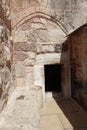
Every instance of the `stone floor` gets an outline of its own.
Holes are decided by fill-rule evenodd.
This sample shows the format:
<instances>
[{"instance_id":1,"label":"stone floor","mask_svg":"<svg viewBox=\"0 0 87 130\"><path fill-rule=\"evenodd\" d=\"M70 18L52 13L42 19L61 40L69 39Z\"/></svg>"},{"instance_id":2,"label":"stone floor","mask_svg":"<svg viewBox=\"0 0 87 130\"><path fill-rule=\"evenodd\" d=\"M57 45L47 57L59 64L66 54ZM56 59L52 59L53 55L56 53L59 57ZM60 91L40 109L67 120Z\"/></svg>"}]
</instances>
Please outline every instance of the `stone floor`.
<instances>
[{"instance_id":1,"label":"stone floor","mask_svg":"<svg viewBox=\"0 0 87 130\"><path fill-rule=\"evenodd\" d=\"M52 98L52 100L47 101L44 107L41 109L40 114L41 119L40 122L40 130L87 130L87 113L72 99L66 100L60 95L58 95L58 98L54 93L54 98Z\"/></svg>"},{"instance_id":2,"label":"stone floor","mask_svg":"<svg viewBox=\"0 0 87 130\"><path fill-rule=\"evenodd\" d=\"M8 103L6 108L4 110L0 115L0 130L39 130L40 123L40 119L38 106L37 93L38 92L33 89L29 90L28 88L17 88L13 93L13 94L10 99Z\"/></svg>"},{"instance_id":3,"label":"stone floor","mask_svg":"<svg viewBox=\"0 0 87 130\"><path fill-rule=\"evenodd\" d=\"M23 88L17 88L12 95L8 103L6 108L4 110L0 115L0 130L87 130L87 113L74 101L72 99L66 100L61 95L58 95L54 93L53 96L55 98L48 98L46 103L42 109L40 111L40 115L39 112L39 107L40 107L38 103L38 93L37 91L33 89Z\"/></svg>"}]
</instances>

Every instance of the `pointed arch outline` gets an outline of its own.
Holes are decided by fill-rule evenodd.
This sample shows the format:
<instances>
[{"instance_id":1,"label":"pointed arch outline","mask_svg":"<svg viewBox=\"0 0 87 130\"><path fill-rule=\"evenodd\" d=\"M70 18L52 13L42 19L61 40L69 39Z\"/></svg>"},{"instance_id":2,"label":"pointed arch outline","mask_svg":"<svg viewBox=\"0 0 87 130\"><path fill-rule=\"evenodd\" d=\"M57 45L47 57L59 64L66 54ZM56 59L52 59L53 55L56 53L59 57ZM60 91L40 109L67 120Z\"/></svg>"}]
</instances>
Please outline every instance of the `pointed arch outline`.
<instances>
[{"instance_id":1,"label":"pointed arch outline","mask_svg":"<svg viewBox=\"0 0 87 130\"><path fill-rule=\"evenodd\" d=\"M50 15L40 12L35 12L37 13L33 13L26 16L21 19L14 27L12 32L14 33L16 31L20 29L23 24L28 23L26 22L34 18L43 18L53 22L58 26L60 27L63 32L64 32L66 36L68 35L68 31L61 22L54 17Z\"/></svg>"}]
</instances>

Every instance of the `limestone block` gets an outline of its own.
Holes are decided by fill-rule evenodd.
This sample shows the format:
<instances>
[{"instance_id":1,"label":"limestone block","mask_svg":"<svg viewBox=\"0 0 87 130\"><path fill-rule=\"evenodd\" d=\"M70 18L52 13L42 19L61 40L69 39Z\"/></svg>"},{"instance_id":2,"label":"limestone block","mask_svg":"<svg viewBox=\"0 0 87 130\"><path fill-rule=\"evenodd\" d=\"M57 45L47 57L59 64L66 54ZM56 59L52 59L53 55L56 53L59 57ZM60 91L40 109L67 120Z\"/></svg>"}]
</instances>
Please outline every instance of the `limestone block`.
<instances>
[{"instance_id":1,"label":"limestone block","mask_svg":"<svg viewBox=\"0 0 87 130\"><path fill-rule=\"evenodd\" d=\"M6 61L10 61L11 59L11 54L10 49L6 46L4 46L4 53L5 59Z\"/></svg>"},{"instance_id":2,"label":"limestone block","mask_svg":"<svg viewBox=\"0 0 87 130\"><path fill-rule=\"evenodd\" d=\"M36 24L38 23L32 23L31 25L32 29L34 29L43 28L44 26L44 25L40 23Z\"/></svg>"},{"instance_id":3,"label":"limestone block","mask_svg":"<svg viewBox=\"0 0 87 130\"><path fill-rule=\"evenodd\" d=\"M26 66L26 73L25 86L31 88L34 84L34 74L33 76L34 72L33 67L29 66Z\"/></svg>"},{"instance_id":4,"label":"limestone block","mask_svg":"<svg viewBox=\"0 0 87 130\"><path fill-rule=\"evenodd\" d=\"M43 87L44 85L44 67L43 66L35 65L34 68L34 82L35 86L38 86Z\"/></svg>"},{"instance_id":5,"label":"limestone block","mask_svg":"<svg viewBox=\"0 0 87 130\"><path fill-rule=\"evenodd\" d=\"M70 10L71 8L71 0L70 1L66 0L61 0L63 1L58 0L54 1L51 0L50 4L51 8L55 8L60 10L64 9L65 10Z\"/></svg>"},{"instance_id":6,"label":"limestone block","mask_svg":"<svg viewBox=\"0 0 87 130\"><path fill-rule=\"evenodd\" d=\"M28 58L31 59L35 59L36 53L34 52L27 52Z\"/></svg>"},{"instance_id":7,"label":"limestone block","mask_svg":"<svg viewBox=\"0 0 87 130\"><path fill-rule=\"evenodd\" d=\"M32 75L33 71L33 67L29 66L26 66L26 73L31 73Z\"/></svg>"},{"instance_id":8,"label":"limestone block","mask_svg":"<svg viewBox=\"0 0 87 130\"><path fill-rule=\"evenodd\" d=\"M26 42L26 35L25 31L20 30L22 31L21 32L17 32L17 34L15 34L13 39L15 44L16 41L17 42Z\"/></svg>"},{"instance_id":9,"label":"limestone block","mask_svg":"<svg viewBox=\"0 0 87 130\"><path fill-rule=\"evenodd\" d=\"M39 90L42 90L38 92L41 92L39 94L43 93L42 94L41 101L42 99L44 103L45 101L45 88L44 84L45 86L44 82L45 84L44 75L44 66L42 65L35 65L34 68L34 86L38 87L38 85L41 89ZM41 96L40 94L39 96Z\"/></svg>"},{"instance_id":10,"label":"limestone block","mask_svg":"<svg viewBox=\"0 0 87 130\"><path fill-rule=\"evenodd\" d=\"M8 67L7 67L3 69L2 74L2 80L5 85L10 81L11 77L10 73L11 73Z\"/></svg>"},{"instance_id":11,"label":"limestone block","mask_svg":"<svg viewBox=\"0 0 87 130\"><path fill-rule=\"evenodd\" d=\"M59 28L55 29L51 29L48 33L49 40L55 42L65 40L65 35L63 31Z\"/></svg>"},{"instance_id":12,"label":"limestone block","mask_svg":"<svg viewBox=\"0 0 87 130\"><path fill-rule=\"evenodd\" d=\"M29 89L30 88L34 85L34 81L33 76L34 78L33 74L33 70L32 73L27 73L25 81L25 87L26 85Z\"/></svg>"},{"instance_id":13,"label":"limestone block","mask_svg":"<svg viewBox=\"0 0 87 130\"><path fill-rule=\"evenodd\" d=\"M25 62L26 66L33 66L35 64L35 60L33 59L26 59Z\"/></svg>"},{"instance_id":14,"label":"limestone block","mask_svg":"<svg viewBox=\"0 0 87 130\"><path fill-rule=\"evenodd\" d=\"M25 65L21 62L20 61L16 63L15 66L15 74L18 78L22 78L26 76L26 75L25 71L26 73Z\"/></svg>"},{"instance_id":15,"label":"limestone block","mask_svg":"<svg viewBox=\"0 0 87 130\"><path fill-rule=\"evenodd\" d=\"M28 52L29 51L33 52L36 51L36 45L32 43L28 44L30 43L15 43L14 46L15 51L23 51Z\"/></svg>"},{"instance_id":16,"label":"limestone block","mask_svg":"<svg viewBox=\"0 0 87 130\"><path fill-rule=\"evenodd\" d=\"M54 53L50 54L46 53L47 54L40 54L36 56L36 64L41 64L39 65L43 64L41 65L46 64L60 63L61 59L61 53Z\"/></svg>"},{"instance_id":17,"label":"limestone block","mask_svg":"<svg viewBox=\"0 0 87 130\"><path fill-rule=\"evenodd\" d=\"M55 50L54 46L52 45L43 45L41 51L41 52L46 53L54 52Z\"/></svg>"},{"instance_id":18,"label":"limestone block","mask_svg":"<svg viewBox=\"0 0 87 130\"><path fill-rule=\"evenodd\" d=\"M25 87L25 79L23 78L18 78L16 79L17 85L17 87Z\"/></svg>"},{"instance_id":19,"label":"limestone block","mask_svg":"<svg viewBox=\"0 0 87 130\"><path fill-rule=\"evenodd\" d=\"M38 93L37 94L39 95L37 95L39 107L40 110L43 106L43 97L42 88L38 86ZM37 86L36 85L36 87L37 87Z\"/></svg>"},{"instance_id":20,"label":"limestone block","mask_svg":"<svg viewBox=\"0 0 87 130\"><path fill-rule=\"evenodd\" d=\"M18 51L15 51L15 60L19 61L23 61L28 58L28 57L27 53Z\"/></svg>"},{"instance_id":21,"label":"limestone block","mask_svg":"<svg viewBox=\"0 0 87 130\"><path fill-rule=\"evenodd\" d=\"M30 89L36 91L37 95L37 102L40 110L43 106L43 98L42 91L42 87L38 86L34 86L36 87L33 87Z\"/></svg>"}]
</instances>

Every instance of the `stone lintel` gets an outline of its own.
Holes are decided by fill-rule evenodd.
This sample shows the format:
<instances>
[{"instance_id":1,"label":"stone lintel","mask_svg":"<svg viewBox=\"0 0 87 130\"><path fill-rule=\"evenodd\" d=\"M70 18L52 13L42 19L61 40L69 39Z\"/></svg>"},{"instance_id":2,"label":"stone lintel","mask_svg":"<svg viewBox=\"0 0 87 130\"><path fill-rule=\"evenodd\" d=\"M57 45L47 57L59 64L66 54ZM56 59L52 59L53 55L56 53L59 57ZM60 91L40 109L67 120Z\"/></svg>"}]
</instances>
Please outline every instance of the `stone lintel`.
<instances>
[{"instance_id":1,"label":"stone lintel","mask_svg":"<svg viewBox=\"0 0 87 130\"><path fill-rule=\"evenodd\" d=\"M61 61L61 53L50 53L52 54L47 53L45 54L41 54L37 55L36 60L36 65L39 64L39 65L52 64L60 63Z\"/></svg>"}]
</instances>

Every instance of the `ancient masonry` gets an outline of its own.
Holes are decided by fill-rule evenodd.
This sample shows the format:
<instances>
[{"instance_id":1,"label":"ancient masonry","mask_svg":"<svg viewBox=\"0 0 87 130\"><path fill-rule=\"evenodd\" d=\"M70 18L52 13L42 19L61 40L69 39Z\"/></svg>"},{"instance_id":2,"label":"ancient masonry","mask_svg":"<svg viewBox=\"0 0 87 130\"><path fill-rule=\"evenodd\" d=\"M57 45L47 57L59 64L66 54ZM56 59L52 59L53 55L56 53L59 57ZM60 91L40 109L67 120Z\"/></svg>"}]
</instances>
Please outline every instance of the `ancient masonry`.
<instances>
[{"instance_id":1,"label":"ancient masonry","mask_svg":"<svg viewBox=\"0 0 87 130\"><path fill-rule=\"evenodd\" d=\"M10 10L9 7L9 1L0 1L0 112L3 109L7 102L11 93L13 90L15 85L14 84L15 77L14 76L14 71L13 56L13 44L10 40L11 34L11 24L9 10Z\"/></svg>"},{"instance_id":2,"label":"ancient masonry","mask_svg":"<svg viewBox=\"0 0 87 130\"><path fill-rule=\"evenodd\" d=\"M34 106L39 108L43 105L46 100L45 85L45 77L44 66L52 64L61 64L61 83L62 93L65 98L69 98L73 94L76 99L80 100L81 97L77 94L78 86L83 86L80 88L84 88L85 91L87 91L86 84L87 86L87 60L86 62L87 54L87 23L87 0L29 0L0 0L0 111L2 111L5 107L11 96L14 90L23 88L32 94L31 90L35 92L34 98L37 102L38 106ZM86 96L83 100L84 106L87 105ZM82 91L80 91L81 95L84 97ZM32 100L31 104L35 101Z\"/></svg>"}]
</instances>

